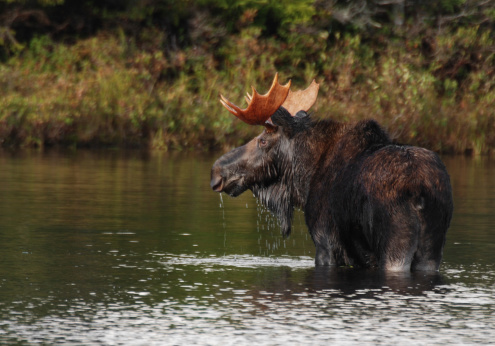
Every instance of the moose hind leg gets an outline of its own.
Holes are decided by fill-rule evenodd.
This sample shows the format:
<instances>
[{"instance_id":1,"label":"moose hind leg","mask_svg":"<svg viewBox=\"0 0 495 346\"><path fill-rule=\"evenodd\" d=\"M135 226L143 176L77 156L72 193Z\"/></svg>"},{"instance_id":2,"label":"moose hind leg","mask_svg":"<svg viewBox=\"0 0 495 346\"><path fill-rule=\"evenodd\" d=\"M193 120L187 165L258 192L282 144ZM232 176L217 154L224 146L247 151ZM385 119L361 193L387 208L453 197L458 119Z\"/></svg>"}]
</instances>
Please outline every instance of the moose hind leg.
<instances>
[{"instance_id":1,"label":"moose hind leg","mask_svg":"<svg viewBox=\"0 0 495 346\"><path fill-rule=\"evenodd\" d=\"M438 271L441 261L446 238L446 233L450 223L450 219L451 215L441 212L444 208L442 206L434 208L427 208L427 212L423 213L420 217L422 223L420 236L417 250L413 259L412 270L417 271Z\"/></svg>"},{"instance_id":2,"label":"moose hind leg","mask_svg":"<svg viewBox=\"0 0 495 346\"><path fill-rule=\"evenodd\" d=\"M412 264L412 270L415 271L438 271L440 264L440 259L427 259L423 258L418 260L415 259Z\"/></svg>"},{"instance_id":3,"label":"moose hind leg","mask_svg":"<svg viewBox=\"0 0 495 346\"><path fill-rule=\"evenodd\" d=\"M336 265L334 255L328 234L323 230L318 230L311 233L313 241L315 245L315 266L327 266Z\"/></svg>"},{"instance_id":4,"label":"moose hind leg","mask_svg":"<svg viewBox=\"0 0 495 346\"><path fill-rule=\"evenodd\" d=\"M392 218L389 230L389 238L385 248L385 254L382 256L381 267L388 271L410 271L416 251L417 251L420 232L420 225L417 218L409 213L398 213Z\"/></svg>"},{"instance_id":5,"label":"moose hind leg","mask_svg":"<svg viewBox=\"0 0 495 346\"><path fill-rule=\"evenodd\" d=\"M413 259L412 270L417 271L438 271L441 262L445 240L445 235L446 231L443 229L437 229L430 233L426 232L422 232L417 251Z\"/></svg>"},{"instance_id":6,"label":"moose hind leg","mask_svg":"<svg viewBox=\"0 0 495 346\"><path fill-rule=\"evenodd\" d=\"M335 261L334 260L332 251L326 246L324 246L316 245L315 264L317 266L328 266L335 265Z\"/></svg>"},{"instance_id":7,"label":"moose hind leg","mask_svg":"<svg viewBox=\"0 0 495 346\"><path fill-rule=\"evenodd\" d=\"M400 248L389 254L383 259L381 267L387 271L391 271L402 272L411 271L413 261L415 245L411 244L412 246Z\"/></svg>"}]
</instances>

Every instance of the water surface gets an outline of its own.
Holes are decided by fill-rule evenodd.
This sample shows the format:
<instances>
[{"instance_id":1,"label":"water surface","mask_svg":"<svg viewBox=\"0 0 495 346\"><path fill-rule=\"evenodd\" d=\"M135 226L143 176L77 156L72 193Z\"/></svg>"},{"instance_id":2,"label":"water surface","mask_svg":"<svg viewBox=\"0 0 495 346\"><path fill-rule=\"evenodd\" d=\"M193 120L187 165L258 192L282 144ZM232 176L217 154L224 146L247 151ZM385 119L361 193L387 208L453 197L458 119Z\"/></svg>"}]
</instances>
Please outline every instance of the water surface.
<instances>
[{"instance_id":1,"label":"water surface","mask_svg":"<svg viewBox=\"0 0 495 346\"><path fill-rule=\"evenodd\" d=\"M8 343L139 345L208 344L340 344L486 344L495 341L495 161L485 158L444 157L454 186L455 212L444 254L444 261L438 274L388 274L344 268L316 270L313 264L314 248L300 212L295 215L295 225L291 238L283 240L274 219L260 207L249 192L235 199L213 193L209 187L209 169L215 157L111 151L95 152L49 152L0 153L0 342Z\"/></svg>"}]
</instances>

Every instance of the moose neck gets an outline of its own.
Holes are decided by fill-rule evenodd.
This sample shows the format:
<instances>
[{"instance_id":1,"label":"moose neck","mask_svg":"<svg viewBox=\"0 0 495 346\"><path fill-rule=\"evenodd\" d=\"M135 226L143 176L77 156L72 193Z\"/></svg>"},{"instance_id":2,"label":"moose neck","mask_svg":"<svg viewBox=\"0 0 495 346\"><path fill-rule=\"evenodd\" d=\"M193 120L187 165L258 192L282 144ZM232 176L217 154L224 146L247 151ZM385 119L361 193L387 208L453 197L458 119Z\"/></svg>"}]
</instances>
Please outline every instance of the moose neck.
<instances>
[{"instance_id":1,"label":"moose neck","mask_svg":"<svg viewBox=\"0 0 495 346\"><path fill-rule=\"evenodd\" d=\"M292 199L295 208L304 209L308 196L310 184L320 162L329 156L345 129L345 124L330 120L316 122L307 130L297 135L294 139L296 149L292 159L292 166L294 171L292 183L293 188Z\"/></svg>"},{"instance_id":2,"label":"moose neck","mask_svg":"<svg viewBox=\"0 0 495 346\"><path fill-rule=\"evenodd\" d=\"M279 178L277 181L267 186L255 186L252 190L254 194L278 219L280 223L282 234L287 237L291 231L291 225L294 208L304 209L309 191L309 187L315 173L319 161L324 159L325 153L329 152L337 142L344 125L330 120L315 123L303 131L296 134L288 141L286 146L280 150L280 161L278 169L280 173Z\"/></svg>"}]
</instances>

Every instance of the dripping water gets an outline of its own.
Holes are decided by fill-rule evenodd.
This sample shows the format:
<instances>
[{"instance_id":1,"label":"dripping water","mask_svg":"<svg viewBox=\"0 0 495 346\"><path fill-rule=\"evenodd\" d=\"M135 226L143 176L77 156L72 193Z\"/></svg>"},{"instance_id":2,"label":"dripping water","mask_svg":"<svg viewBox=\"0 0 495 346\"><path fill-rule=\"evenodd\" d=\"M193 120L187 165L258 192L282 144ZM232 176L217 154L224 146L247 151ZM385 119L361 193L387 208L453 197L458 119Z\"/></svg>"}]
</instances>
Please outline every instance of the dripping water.
<instances>
[{"instance_id":1,"label":"dripping water","mask_svg":"<svg viewBox=\"0 0 495 346\"><path fill-rule=\"evenodd\" d=\"M224 231L224 249L226 246L226 239L227 235L226 230L225 211L225 207L222 195L224 194L222 193L219 194L220 198L220 202L219 206L222 213L222 224Z\"/></svg>"},{"instance_id":2,"label":"dripping water","mask_svg":"<svg viewBox=\"0 0 495 346\"><path fill-rule=\"evenodd\" d=\"M263 205L261 201L253 195L254 201L252 202L248 201L241 204L243 208L249 209L251 203L255 203L256 209L256 226L257 238L258 255L262 257L268 257L286 254L290 254L294 248L303 248L304 254L312 256L312 242L303 221L303 213L296 212L294 216L293 228L292 233L303 236L297 236L284 239L280 233L279 228L279 220ZM227 201L223 199L223 193L219 193L220 202L219 207L221 212L222 220L222 225L224 232L224 248L227 249L227 233L226 210L226 205Z\"/></svg>"}]
</instances>

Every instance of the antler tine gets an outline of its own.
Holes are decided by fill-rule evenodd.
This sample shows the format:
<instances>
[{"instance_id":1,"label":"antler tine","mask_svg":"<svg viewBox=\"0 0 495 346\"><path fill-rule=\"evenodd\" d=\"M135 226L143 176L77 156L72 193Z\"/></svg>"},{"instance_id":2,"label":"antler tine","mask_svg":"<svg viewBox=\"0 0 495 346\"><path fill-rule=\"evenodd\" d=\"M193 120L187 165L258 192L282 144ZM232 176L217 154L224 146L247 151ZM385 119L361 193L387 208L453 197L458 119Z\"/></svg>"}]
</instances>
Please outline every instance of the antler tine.
<instances>
[{"instance_id":1,"label":"antler tine","mask_svg":"<svg viewBox=\"0 0 495 346\"><path fill-rule=\"evenodd\" d=\"M243 111L241 109L232 103L222 95L220 93L220 101L225 108L230 112L238 117L239 111Z\"/></svg>"},{"instance_id":2,"label":"antler tine","mask_svg":"<svg viewBox=\"0 0 495 346\"><path fill-rule=\"evenodd\" d=\"M283 86L278 83L278 73L277 73L268 92L262 96L252 86L252 96L248 93L246 97L248 104L247 109L241 109L229 101L222 95L220 95L220 101L227 110L243 121L251 125L264 125L265 123L271 116L284 102L289 94L291 81L284 85Z\"/></svg>"},{"instance_id":3,"label":"antler tine","mask_svg":"<svg viewBox=\"0 0 495 346\"><path fill-rule=\"evenodd\" d=\"M248 92L245 97L245 99L248 104L250 103L252 99L252 94L251 96Z\"/></svg>"},{"instance_id":4,"label":"antler tine","mask_svg":"<svg viewBox=\"0 0 495 346\"><path fill-rule=\"evenodd\" d=\"M290 91L286 99L282 105L290 114L294 116L297 112L301 110L308 111L313 105L316 101L317 95L318 95L319 85L313 80L311 84L305 90L301 90L294 92Z\"/></svg>"}]
</instances>

